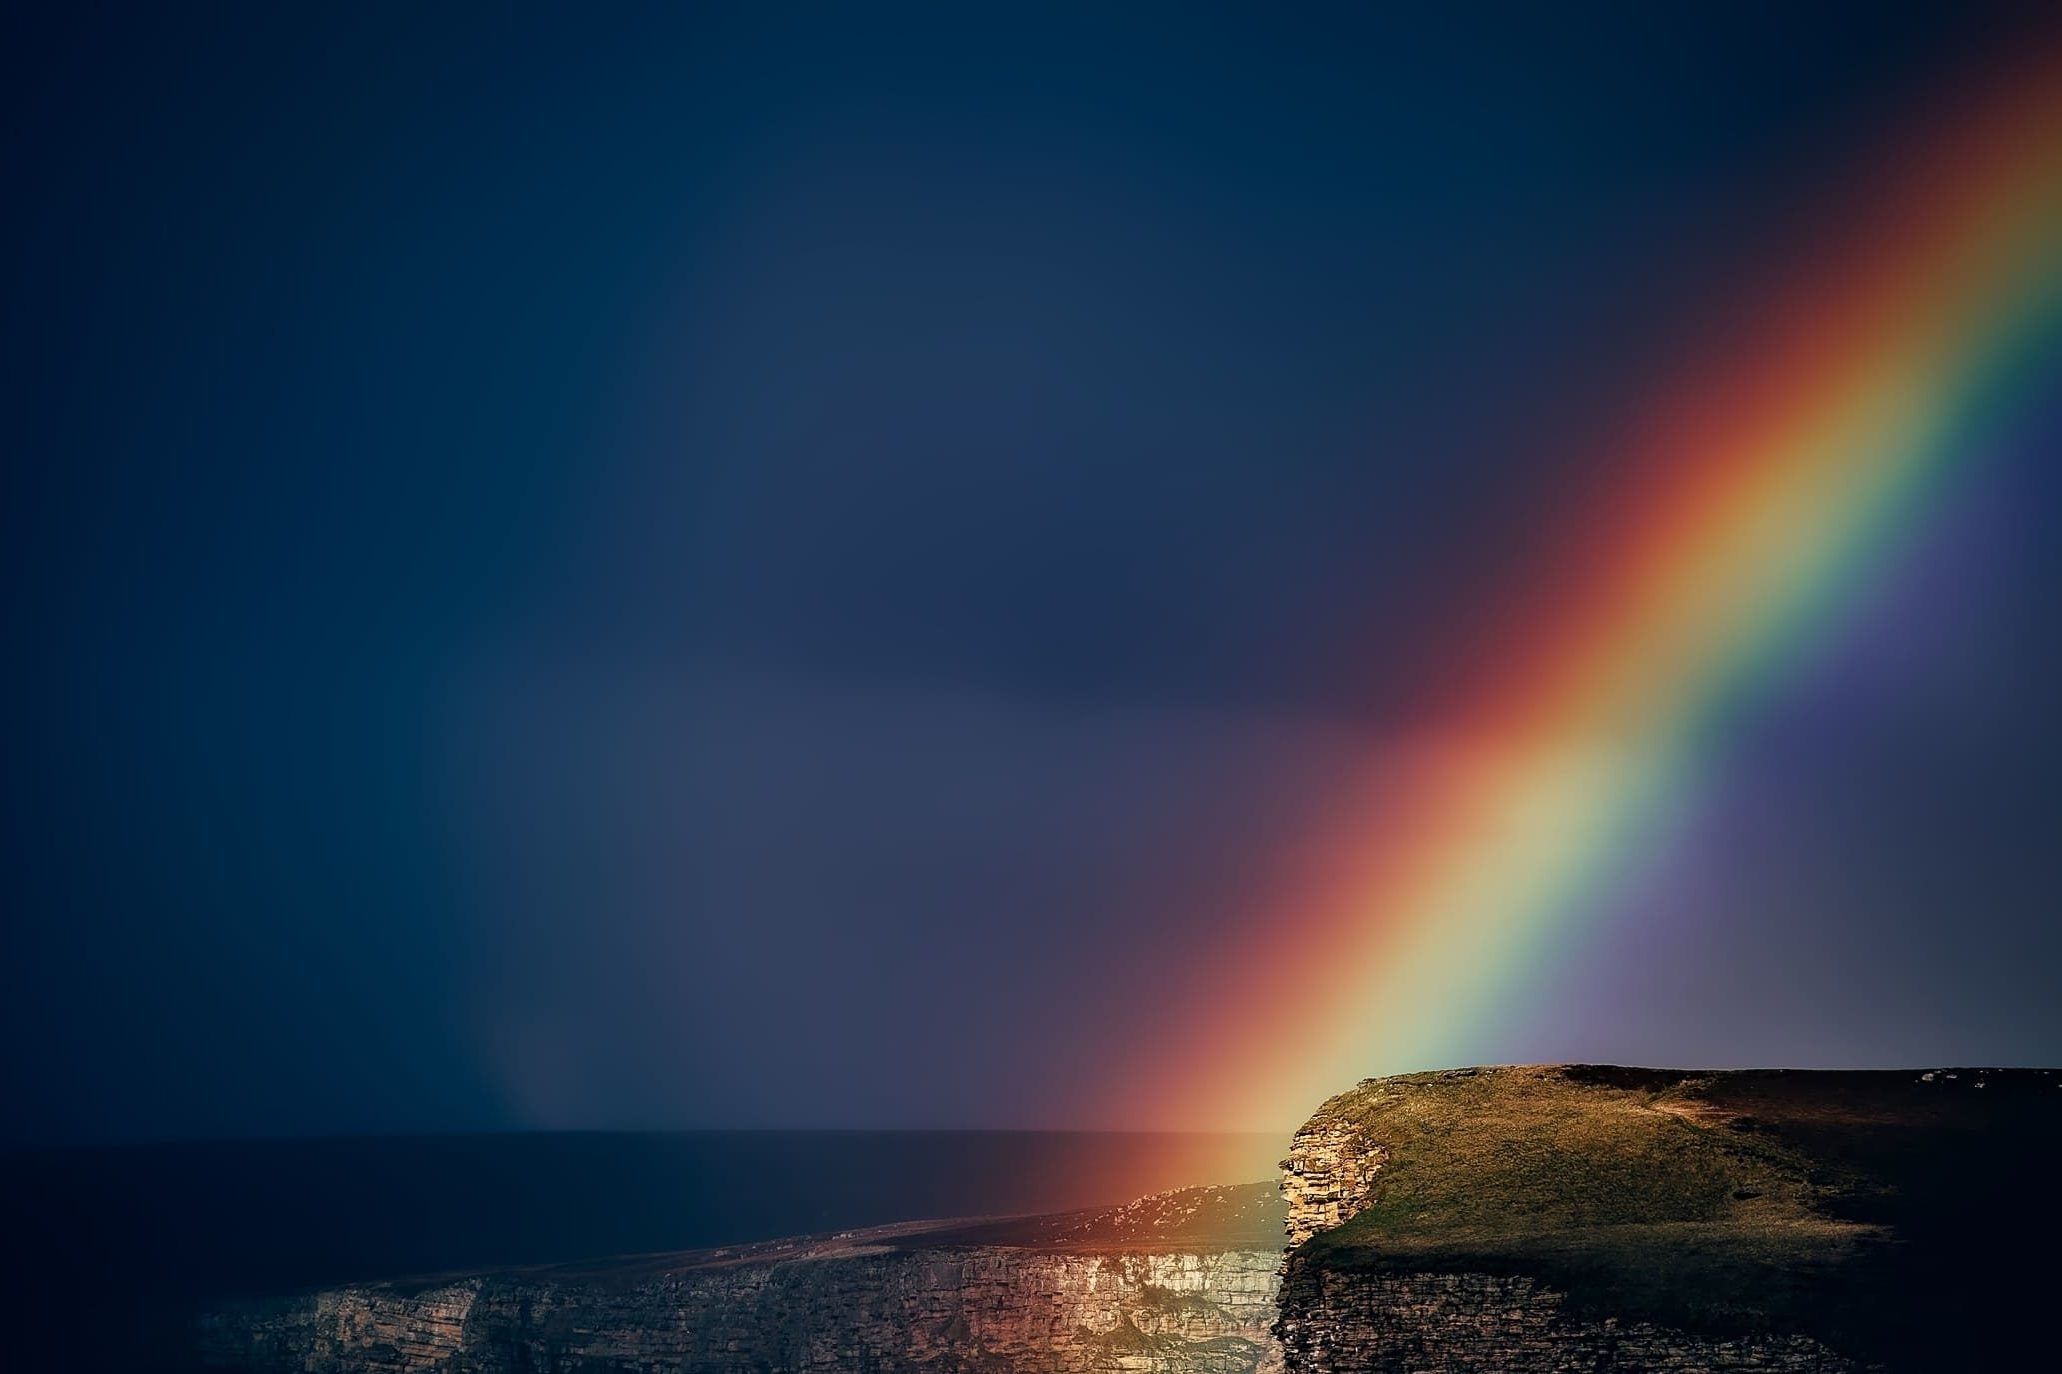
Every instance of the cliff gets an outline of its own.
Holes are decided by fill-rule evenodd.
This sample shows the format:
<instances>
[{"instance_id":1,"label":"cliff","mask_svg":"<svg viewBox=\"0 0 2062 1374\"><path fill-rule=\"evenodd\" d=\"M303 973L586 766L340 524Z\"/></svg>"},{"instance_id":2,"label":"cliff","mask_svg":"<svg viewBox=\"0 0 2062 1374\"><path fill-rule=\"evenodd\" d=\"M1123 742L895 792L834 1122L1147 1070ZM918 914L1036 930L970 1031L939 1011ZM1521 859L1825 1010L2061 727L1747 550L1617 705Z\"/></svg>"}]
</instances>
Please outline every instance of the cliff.
<instances>
[{"instance_id":1,"label":"cliff","mask_svg":"<svg viewBox=\"0 0 2062 1374\"><path fill-rule=\"evenodd\" d=\"M203 1367L311 1374L385 1374L389 1371L842 1370L1066 1374L1119 1369L1146 1374L1266 1374L1281 1367L1273 1337L1281 1210L1270 1184L1185 1191L1111 1210L993 1222L915 1224L756 1246L404 1283L368 1284L238 1304L203 1320L199 1344Z\"/></svg>"},{"instance_id":2,"label":"cliff","mask_svg":"<svg viewBox=\"0 0 2062 1374\"><path fill-rule=\"evenodd\" d=\"M1713 1073L1554 1066L1471 1069L1367 1081L1325 1103L1295 1137L1283 1170L1292 1250L1285 1265L1277 1330L1290 1374L1344 1374L1348 1371L1782 1370L2021 1368L2046 1342L2047 1248L2058 1210L2049 1178L2062 1129L2062 1076L2049 1071L1977 1070L1882 1073L1754 1072Z\"/></svg>"},{"instance_id":3,"label":"cliff","mask_svg":"<svg viewBox=\"0 0 2062 1374\"><path fill-rule=\"evenodd\" d=\"M1307 1374L1743 1370L1803 1374L2048 1368L2049 1245L2062 1211L2050 1182L2062 1129L2062 1074L2027 1069L1890 1073L1702 1072L1545 1065L1468 1069L1367 1081L1325 1103L1292 1140L1278 1196L1272 1185L1188 1190L1102 1211L978 1222L919 1223L745 1247L337 1288L231 1304L200 1323L200 1360L208 1369L336 1374L400 1371L867 1371L871 1374Z\"/></svg>"}]
</instances>

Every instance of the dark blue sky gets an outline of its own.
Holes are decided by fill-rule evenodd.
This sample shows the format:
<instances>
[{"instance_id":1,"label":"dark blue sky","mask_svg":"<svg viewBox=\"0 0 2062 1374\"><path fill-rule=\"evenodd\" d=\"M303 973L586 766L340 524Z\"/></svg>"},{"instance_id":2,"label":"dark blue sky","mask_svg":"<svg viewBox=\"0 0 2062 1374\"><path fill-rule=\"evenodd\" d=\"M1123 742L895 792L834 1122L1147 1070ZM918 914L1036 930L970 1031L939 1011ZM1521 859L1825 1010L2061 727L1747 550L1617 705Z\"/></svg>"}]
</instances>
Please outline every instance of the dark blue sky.
<instances>
[{"instance_id":1,"label":"dark blue sky","mask_svg":"<svg viewBox=\"0 0 2062 1374\"><path fill-rule=\"evenodd\" d=\"M1156 970L1266 915L1268 883L1346 780L1438 717L1440 683L1498 648L1471 633L1543 536L1569 521L1608 436L1915 101L2016 31L2002 12L1711 5L1375 18L1349 9L747 7L539 15L389 10L9 17L4 80L5 731L7 1137L34 1140L539 1126L1072 1124L1099 1055L1152 1031ZM1566 968L1552 1023L1500 1028L1491 1056L1784 1063L2062 1059L2054 901L2054 465L2062 414L2030 415L1980 463L1818 664L1756 719L1710 807L1667 860L1699 875L1602 923L1642 958Z\"/></svg>"}]
</instances>

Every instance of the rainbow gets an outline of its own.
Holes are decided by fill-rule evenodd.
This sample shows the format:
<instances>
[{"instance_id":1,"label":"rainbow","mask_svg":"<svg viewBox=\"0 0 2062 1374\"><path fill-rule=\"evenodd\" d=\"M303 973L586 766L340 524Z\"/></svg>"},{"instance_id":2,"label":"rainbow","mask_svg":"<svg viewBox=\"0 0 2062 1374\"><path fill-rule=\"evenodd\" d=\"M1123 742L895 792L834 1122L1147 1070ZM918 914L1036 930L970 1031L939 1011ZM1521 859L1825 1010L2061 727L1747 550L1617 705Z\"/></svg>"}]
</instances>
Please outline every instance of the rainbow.
<instances>
[{"instance_id":1,"label":"rainbow","mask_svg":"<svg viewBox=\"0 0 2062 1374\"><path fill-rule=\"evenodd\" d=\"M1924 518L1932 496L2053 367L2062 324L2062 65L2051 57L1983 83L1984 94L1931 117L1868 194L1843 203L1828 250L1793 262L1746 333L1752 345L1730 361L1703 358L1683 385L1666 388L1611 465L1613 480L1538 579L1548 603L1528 602L1523 631L1494 626L1494 678L1460 695L1452 741L1400 776L1392 761L1370 785L1385 819L1342 871L1306 876L1209 975L1217 1010L1182 1032L1187 1072L1126 1075L1130 1108L1166 1125L1269 1128L1300 1119L1318 1100L1365 1075L1440 1066L1511 998L1552 946L1565 945L1647 849L1655 824L1695 794L1725 745L1729 720L1806 663L1842 609Z\"/></svg>"}]
</instances>

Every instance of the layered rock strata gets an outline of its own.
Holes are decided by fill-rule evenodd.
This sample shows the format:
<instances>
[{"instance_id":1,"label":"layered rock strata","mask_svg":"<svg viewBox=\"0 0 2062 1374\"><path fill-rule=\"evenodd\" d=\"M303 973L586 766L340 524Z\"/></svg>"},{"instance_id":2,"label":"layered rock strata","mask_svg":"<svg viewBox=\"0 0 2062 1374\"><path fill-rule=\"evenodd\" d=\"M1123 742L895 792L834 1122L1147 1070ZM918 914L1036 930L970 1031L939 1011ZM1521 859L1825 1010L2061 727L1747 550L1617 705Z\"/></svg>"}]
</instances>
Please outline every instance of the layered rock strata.
<instances>
[{"instance_id":1,"label":"layered rock strata","mask_svg":"<svg viewBox=\"0 0 2062 1374\"><path fill-rule=\"evenodd\" d=\"M1013 1227L885 1228L814 1240L611 1264L477 1275L426 1285L373 1284L243 1305L206 1318L199 1343L205 1368L313 1374L499 1374L520 1371L895 1371L1066 1374L1122 1370L1145 1374L1275 1374L1281 1363L1272 1332L1280 1251L1266 1244L1210 1244L1173 1236L1163 1243L1110 1241L1098 1223L1055 1218Z\"/></svg>"},{"instance_id":2,"label":"layered rock strata","mask_svg":"<svg viewBox=\"0 0 2062 1374\"><path fill-rule=\"evenodd\" d=\"M1287 1209L1285 1228L1290 1246L1299 1245L1321 1231L1328 1230L1349 1220L1365 1203L1388 1153L1384 1147L1366 1137L1354 1124L1320 1114L1294 1134L1288 1156L1282 1162L1281 1190Z\"/></svg>"},{"instance_id":3,"label":"layered rock strata","mask_svg":"<svg viewBox=\"0 0 2062 1374\"><path fill-rule=\"evenodd\" d=\"M1287 1369L1302 1374L1374 1374L1391 1371L1440 1371L1444 1374L1571 1374L1575 1371L1617 1371L1624 1374L1714 1374L1718 1371L1760 1371L1764 1374L1852 1374L1858 1365L1802 1335L1704 1336L1652 1323L1590 1316L1570 1310L1568 1295L1528 1278L1470 1273L1387 1274L1330 1270L1314 1265L1294 1265L1278 1330Z\"/></svg>"}]
</instances>

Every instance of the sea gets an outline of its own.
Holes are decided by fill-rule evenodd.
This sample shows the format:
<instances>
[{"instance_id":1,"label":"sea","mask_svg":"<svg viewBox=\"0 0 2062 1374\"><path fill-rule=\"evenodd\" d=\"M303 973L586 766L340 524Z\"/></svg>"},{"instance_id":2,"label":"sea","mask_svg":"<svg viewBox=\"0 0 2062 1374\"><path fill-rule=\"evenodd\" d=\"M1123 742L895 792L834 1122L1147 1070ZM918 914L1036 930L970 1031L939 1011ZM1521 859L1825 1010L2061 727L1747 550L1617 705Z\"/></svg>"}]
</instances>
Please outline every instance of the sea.
<instances>
[{"instance_id":1,"label":"sea","mask_svg":"<svg viewBox=\"0 0 2062 1374\"><path fill-rule=\"evenodd\" d=\"M0 1200L11 1269L34 1280L16 1296L38 1293L67 1307L83 1294L163 1304L288 1292L321 1285L716 1246L903 1221L1050 1212L1109 1205L1172 1188L1270 1179L1287 1141L1275 1136L1068 1132L743 1132L545 1133L158 1144L0 1154Z\"/></svg>"}]
</instances>

